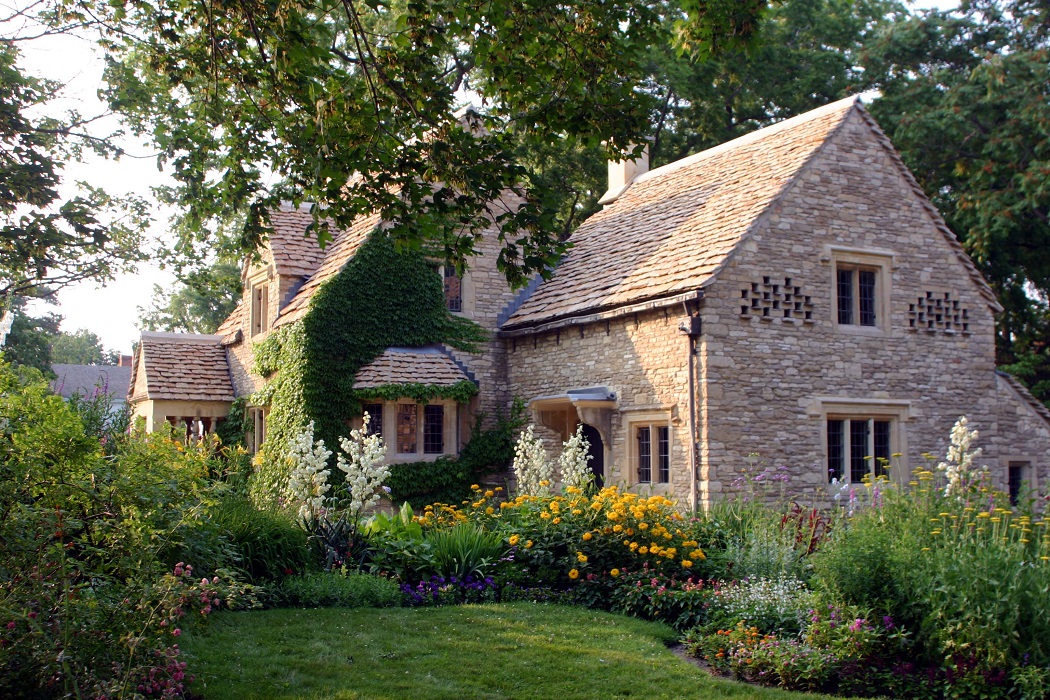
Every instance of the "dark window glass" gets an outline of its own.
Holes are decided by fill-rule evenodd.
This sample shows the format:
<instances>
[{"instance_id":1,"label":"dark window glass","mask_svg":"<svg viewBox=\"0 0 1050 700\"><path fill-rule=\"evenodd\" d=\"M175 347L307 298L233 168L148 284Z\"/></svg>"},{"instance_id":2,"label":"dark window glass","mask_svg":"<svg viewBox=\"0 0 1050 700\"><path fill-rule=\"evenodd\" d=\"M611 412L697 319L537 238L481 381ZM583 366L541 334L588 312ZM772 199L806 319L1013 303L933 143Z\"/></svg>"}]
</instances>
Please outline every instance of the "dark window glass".
<instances>
[{"instance_id":1,"label":"dark window glass","mask_svg":"<svg viewBox=\"0 0 1050 700\"><path fill-rule=\"evenodd\" d=\"M874 456L875 460L874 471L876 476L885 476L888 472L887 468L889 464L891 456L890 433L890 421L874 421L873 429Z\"/></svg>"},{"instance_id":2,"label":"dark window glass","mask_svg":"<svg viewBox=\"0 0 1050 700\"><path fill-rule=\"evenodd\" d=\"M844 420L828 420L827 425L828 471L828 480L837 479L842 479L843 475L843 468L845 444L844 437Z\"/></svg>"},{"instance_id":3,"label":"dark window glass","mask_svg":"<svg viewBox=\"0 0 1050 700\"><path fill-rule=\"evenodd\" d=\"M865 458L868 454L868 446L869 424L868 420L850 420L850 479L852 483L859 484L869 472L869 463Z\"/></svg>"},{"instance_id":4,"label":"dark window glass","mask_svg":"<svg viewBox=\"0 0 1050 700\"><path fill-rule=\"evenodd\" d=\"M440 405L426 405L424 409L423 439L424 453L429 454L444 454L443 432L444 424L444 407Z\"/></svg>"},{"instance_id":5,"label":"dark window glass","mask_svg":"<svg viewBox=\"0 0 1050 700\"><path fill-rule=\"evenodd\" d=\"M363 412L368 418L367 435L377 435L382 436L383 432L382 418L383 414L382 408L382 404L366 404L363 408Z\"/></svg>"},{"instance_id":6,"label":"dark window glass","mask_svg":"<svg viewBox=\"0 0 1050 700\"><path fill-rule=\"evenodd\" d=\"M660 483L669 483L670 458L669 427L657 427L658 441L658 479Z\"/></svg>"},{"instance_id":7,"label":"dark window glass","mask_svg":"<svg viewBox=\"0 0 1050 700\"><path fill-rule=\"evenodd\" d=\"M853 324L853 270L845 269L839 269L837 275L837 294L838 324Z\"/></svg>"},{"instance_id":8,"label":"dark window glass","mask_svg":"<svg viewBox=\"0 0 1050 700\"><path fill-rule=\"evenodd\" d=\"M461 278L457 275L454 267L450 265L443 265L444 288L446 304L449 311L458 312L462 311L462 287Z\"/></svg>"},{"instance_id":9,"label":"dark window glass","mask_svg":"<svg viewBox=\"0 0 1050 700\"><path fill-rule=\"evenodd\" d=\"M417 404L398 404L396 431L397 453L410 454L417 452Z\"/></svg>"},{"instance_id":10,"label":"dark window glass","mask_svg":"<svg viewBox=\"0 0 1050 700\"><path fill-rule=\"evenodd\" d=\"M1008 487L1009 497L1011 505L1017 505L1020 497L1024 482L1025 473L1029 465L1027 462L1010 462L1008 469Z\"/></svg>"},{"instance_id":11,"label":"dark window glass","mask_svg":"<svg viewBox=\"0 0 1050 700\"><path fill-rule=\"evenodd\" d=\"M649 427L638 427L637 432L638 454L638 479L640 483L651 483L651 458L652 454L651 445L651 432Z\"/></svg>"},{"instance_id":12,"label":"dark window glass","mask_svg":"<svg viewBox=\"0 0 1050 700\"><path fill-rule=\"evenodd\" d=\"M859 321L860 325L865 326L876 326L875 300L875 285L876 273L871 270L858 270L858 287Z\"/></svg>"}]
</instances>

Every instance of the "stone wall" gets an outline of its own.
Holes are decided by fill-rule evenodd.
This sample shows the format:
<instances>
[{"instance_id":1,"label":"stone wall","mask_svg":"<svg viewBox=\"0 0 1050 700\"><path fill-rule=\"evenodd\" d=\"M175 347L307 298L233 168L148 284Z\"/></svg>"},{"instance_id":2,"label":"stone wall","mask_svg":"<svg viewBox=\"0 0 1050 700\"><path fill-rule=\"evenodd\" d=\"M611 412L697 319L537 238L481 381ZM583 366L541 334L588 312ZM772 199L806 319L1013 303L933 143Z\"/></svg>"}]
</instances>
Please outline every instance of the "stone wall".
<instances>
[{"instance_id":1,"label":"stone wall","mask_svg":"<svg viewBox=\"0 0 1050 700\"><path fill-rule=\"evenodd\" d=\"M984 430L994 430L996 394L993 310L893 160L859 114L854 113L792 183L706 293L701 312L703 322L701 386L704 397L701 461L706 500L740 488L738 480L757 452L756 467L787 466L792 474L792 491L819 494L826 484L825 423L827 414L862 417L893 413L892 451L902 453L896 473L901 477L925 463L923 452L943 456L950 429L959 415L966 415ZM853 263L878 270L877 327L838 324L834 296L835 268Z\"/></svg>"},{"instance_id":2,"label":"stone wall","mask_svg":"<svg viewBox=\"0 0 1050 700\"><path fill-rule=\"evenodd\" d=\"M985 453L976 461L980 464L994 465L987 457L995 456L993 484L996 488L1007 491L1009 463L1030 463L1030 468L1025 476L1030 488L1041 491L1044 495L1050 493L1050 425L1047 421L1050 412L1035 401L1014 379L1000 375L997 378L997 412L993 415L986 411L980 418L995 418L996 422L987 426L986 431L980 433L976 444L983 447Z\"/></svg>"},{"instance_id":3,"label":"stone wall","mask_svg":"<svg viewBox=\"0 0 1050 700\"><path fill-rule=\"evenodd\" d=\"M661 309L525 337L503 339L507 354L509 395L526 400L562 395L570 390L604 386L615 394L617 411L612 417L609 435L603 435L605 446L606 483L687 498L689 489L687 362L688 338L679 333L680 309ZM671 427L670 484L639 485L633 455L635 450L629 430L630 421L645 417L662 420ZM537 431L544 436L549 452L556 453L560 447L553 431ZM567 399L563 404L574 421L576 415Z\"/></svg>"}]
</instances>

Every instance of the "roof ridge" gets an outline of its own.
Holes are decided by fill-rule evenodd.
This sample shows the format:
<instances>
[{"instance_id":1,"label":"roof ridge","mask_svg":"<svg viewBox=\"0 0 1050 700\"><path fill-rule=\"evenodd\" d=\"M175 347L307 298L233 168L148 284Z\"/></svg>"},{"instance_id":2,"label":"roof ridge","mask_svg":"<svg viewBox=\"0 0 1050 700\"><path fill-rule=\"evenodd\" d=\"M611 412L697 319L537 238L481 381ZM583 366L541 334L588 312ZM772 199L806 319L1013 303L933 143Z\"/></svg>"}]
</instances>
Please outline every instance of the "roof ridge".
<instances>
[{"instance_id":1,"label":"roof ridge","mask_svg":"<svg viewBox=\"0 0 1050 700\"><path fill-rule=\"evenodd\" d=\"M201 342L212 341L217 342L221 340L224 336L213 334L198 334L175 332L141 331L140 336L141 340L172 340L178 342Z\"/></svg>"},{"instance_id":2,"label":"roof ridge","mask_svg":"<svg viewBox=\"0 0 1050 700\"><path fill-rule=\"evenodd\" d=\"M753 131L699 152L648 171L637 176L629 184L639 183L697 163L708 158L763 139L842 109L847 105L855 106L860 103L860 96L851 96L825 105L804 113Z\"/></svg>"}]
</instances>

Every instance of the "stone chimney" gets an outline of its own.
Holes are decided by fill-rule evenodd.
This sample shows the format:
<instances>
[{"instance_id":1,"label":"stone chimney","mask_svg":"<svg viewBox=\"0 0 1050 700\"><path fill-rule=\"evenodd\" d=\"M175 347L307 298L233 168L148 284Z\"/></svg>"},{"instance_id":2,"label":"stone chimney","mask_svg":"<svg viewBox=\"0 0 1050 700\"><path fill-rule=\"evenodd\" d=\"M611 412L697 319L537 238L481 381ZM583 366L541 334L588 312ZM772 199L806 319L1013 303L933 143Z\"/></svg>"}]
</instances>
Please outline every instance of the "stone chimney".
<instances>
[{"instance_id":1,"label":"stone chimney","mask_svg":"<svg viewBox=\"0 0 1050 700\"><path fill-rule=\"evenodd\" d=\"M649 145L646 144L642 153L637 159L624 161L608 161L608 191L599 199L599 204L606 206L615 201L629 186L636 177L649 171Z\"/></svg>"},{"instance_id":2,"label":"stone chimney","mask_svg":"<svg viewBox=\"0 0 1050 700\"><path fill-rule=\"evenodd\" d=\"M133 365L133 355L121 355L118 361L118 366L124 367L125 366L129 367Z\"/></svg>"}]
</instances>

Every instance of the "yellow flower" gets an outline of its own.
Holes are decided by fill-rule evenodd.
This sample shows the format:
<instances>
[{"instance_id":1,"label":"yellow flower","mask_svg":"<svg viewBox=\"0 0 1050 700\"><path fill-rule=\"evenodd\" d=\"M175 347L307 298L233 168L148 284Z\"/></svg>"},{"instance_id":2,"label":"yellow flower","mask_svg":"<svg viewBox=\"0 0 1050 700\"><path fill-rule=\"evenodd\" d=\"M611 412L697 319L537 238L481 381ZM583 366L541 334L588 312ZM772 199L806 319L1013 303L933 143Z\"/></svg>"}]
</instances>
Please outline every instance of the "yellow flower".
<instances>
[{"instance_id":1,"label":"yellow flower","mask_svg":"<svg viewBox=\"0 0 1050 700\"><path fill-rule=\"evenodd\" d=\"M570 570L568 574L569 578L574 580L578 578L579 576L579 571L575 568Z\"/></svg>"},{"instance_id":2,"label":"yellow flower","mask_svg":"<svg viewBox=\"0 0 1050 700\"><path fill-rule=\"evenodd\" d=\"M552 524L556 525L561 523L561 519L560 517L556 517L552 520Z\"/></svg>"},{"instance_id":3,"label":"yellow flower","mask_svg":"<svg viewBox=\"0 0 1050 700\"><path fill-rule=\"evenodd\" d=\"M495 492L491 490L487 490L484 494L486 498L490 498L494 497L495 493Z\"/></svg>"},{"instance_id":4,"label":"yellow flower","mask_svg":"<svg viewBox=\"0 0 1050 700\"><path fill-rule=\"evenodd\" d=\"M692 561L687 559L683 559L682 561L682 565L684 568L688 568L692 567L693 563Z\"/></svg>"},{"instance_id":5,"label":"yellow flower","mask_svg":"<svg viewBox=\"0 0 1050 700\"><path fill-rule=\"evenodd\" d=\"M546 487L550 485L550 481L548 480L541 480L539 483L541 487Z\"/></svg>"},{"instance_id":6,"label":"yellow flower","mask_svg":"<svg viewBox=\"0 0 1050 700\"><path fill-rule=\"evenodd\" d=\"M617 524L612 528L613 532L614 532L618 533L623 531L623 526L619 524Z\"/></svg>"},{"instance_id":7,"label":"yellow flower","mask_svg":"<svg viewBox=\"0 0 1050 700\"><path fill-rule=\"evenodd\" d=\"M530 549L533 545L533 541L531 540L527 540L525 544L525 548L528 549Z\"/></svg>"},{"instance_id":8,"label":"yellow flower","mask_svg":"<svg viewBox=\"0 0 1050 700\"><path fill-rule=\"evenodd\" d=\"M503 487L497 487L493 490L498 493L503 491Z\"/></svg>"},{"instance_id":9,"label":"yellow flower","mask_svg":"<svg viewBox=\"0 0 1050 700\"><path fill-rule=\"evenodd\" d=\"M470 488L472 489L470 490L480 490L480 486L477 484L472 484Z\"/></svg>"},{"instance_id":10,"label":"yellow flower","mask_svg":"<svg viewBox=\"0 0 1050 700\"><path fill-rule=\"evenodd\" d=\"M548 520L552 517L551 516L549 512L543 511L539 516L543 519Z\"/></svg>"},{"instance_id":11,"label":"yellow flower","mask_svg":"<svg viewBox=\"0 0 1050 700\"><path fill-rule=\"evenodd\" d=\"M492 515L495 512L493 507L491 506L490 506L485 509L486 514Z\"/></svg>"},{"instance_id":12,"label":"yellow flower","mask_svg":"<svg viewBox=\"0 0 1050 700\"><path fill-rule=\"evenodd\" d=\"M560 509L560 507L557 501L551 501L548 506L551 512L558 513Z\"/></svg>"},{"instance_id":13,"label":"yellow flower","mask_svg":"<svg viewBox=\"0 0 1050 700\"><path fill-rule=\"evenodd\" d=\"M519 543L520 539L519 535L515 534L510 537L508 541L511 546L515 546Z\"/></svg>"},{"instance_id":14,"label":"yellow flower","mask_svg":"<svg viewBox=\"0 0 1050 700\"><path fill-rule=\"evenodd\" d=\"M633 551L637 550L638 546L637 542L632 542L629 544L629 548Z\"/></svg>"},{"instance_id":15,"label":"yellow flower","mask_svg":"<svg viewBox=\"0 0 1050 700\"><path fill-rule=\"evenodd\" d=\"M609 572L611 576L615 578L619 576L621 571L617 568L613 568ZM1043 558L1046 559L1046 557Z\"/></svg>"},{"instance_id":16,"label":"yellow flower","mask_svg":"<svg viewBox=\"0 0 1050 700\"><path fill-rule=\"evenodd\" d=\"M643 521L638 524L638 526L640 530L644 530L648 529L649 525L645 522Z\"/></svg>"},{"instance_id":17,"label":"yellow flower","mask_svg":"<svg viewBox=\"0 0 1050 700\"><path fill-rule=\"evenodd\" d=\"M577 554L577 558L578 562L583 563L587 563L588 559L587 556L582 553L578 552Z\"/></svg>"},{"instance_id":18,"label":"yellow flower","mask_svg":"<svg viewBox=\"0 0 1050 700\"><path fill-rule=\"evenodd\" d=\"M590 541L593 537L592 533L591 532L587 532L583 534L582 539L585 541Z\"/></svg>"},{"instance_id":19,"label":"yellow flower","mask_svg":"<svg viewBox=\"0 0 1050 700\"><path fill-rule=\"evenodd\" d=\"M606 517L610 520L615 521L620 517L618 513L614 511L610 511L607 515Z\"/></svg>"},{"instance_id":20,"label":"yellow flower","mask_svg":"<svg viewBox=\"0 0 1050 700\"><path fill-rule=\"evenodd\" d=\"M648 553L648 548L645 546L643 546L638 549L639 554L640 554L644 555Z\"/></svg>"}]
</instances>

